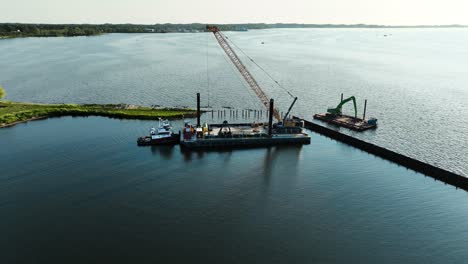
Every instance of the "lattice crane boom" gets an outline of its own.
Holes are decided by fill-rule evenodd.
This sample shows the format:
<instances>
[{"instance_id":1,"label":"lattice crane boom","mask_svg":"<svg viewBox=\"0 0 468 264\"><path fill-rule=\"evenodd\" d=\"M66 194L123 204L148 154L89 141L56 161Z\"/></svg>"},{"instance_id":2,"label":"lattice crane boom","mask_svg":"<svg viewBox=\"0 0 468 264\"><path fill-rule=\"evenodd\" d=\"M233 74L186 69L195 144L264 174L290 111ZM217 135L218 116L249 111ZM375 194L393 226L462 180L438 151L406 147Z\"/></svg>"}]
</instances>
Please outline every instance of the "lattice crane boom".
<instances>
[{"instance_id":1,"label":"lattice crane boom","mask_svg":"<svg viewBox=\"0 0 468 264\"><path fill-rule=\"evenodd\" d=\"M231 61L236 67L244 79L252 90L253 90L264 106L268 108L270 101L268 97L258 84L257 82L239 58L236 53L232 48L216 26L207 26L207 30L211 31L213 33L219 44ZM273 112L273 116L279 121L283 120L280 115L278 110L275 108Z\"/></svg>"}]
</instances>

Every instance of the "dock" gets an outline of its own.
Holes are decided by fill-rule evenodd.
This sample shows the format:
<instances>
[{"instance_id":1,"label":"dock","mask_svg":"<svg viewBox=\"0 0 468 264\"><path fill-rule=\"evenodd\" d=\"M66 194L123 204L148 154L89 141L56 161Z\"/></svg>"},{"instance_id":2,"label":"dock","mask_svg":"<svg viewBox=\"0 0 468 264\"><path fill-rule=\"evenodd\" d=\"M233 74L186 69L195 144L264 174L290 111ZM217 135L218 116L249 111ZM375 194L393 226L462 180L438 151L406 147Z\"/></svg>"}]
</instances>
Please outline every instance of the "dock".
<instances>
[{"instance_id":1,"label":"dock","mask_svg":"<svg viewBox=\"0 0 468 264\"><path fill-rule=\"evenodd\" d=\"M357 118L351 116L345 115L340 115L334 116L327 113L319 113L321 114L316 114L314 115L314 119L315 119L329 123L335 125L361 132L369 129L373 129L377 127L376 123L372 124L363 119Z\"/></svg>"}]
</instances>

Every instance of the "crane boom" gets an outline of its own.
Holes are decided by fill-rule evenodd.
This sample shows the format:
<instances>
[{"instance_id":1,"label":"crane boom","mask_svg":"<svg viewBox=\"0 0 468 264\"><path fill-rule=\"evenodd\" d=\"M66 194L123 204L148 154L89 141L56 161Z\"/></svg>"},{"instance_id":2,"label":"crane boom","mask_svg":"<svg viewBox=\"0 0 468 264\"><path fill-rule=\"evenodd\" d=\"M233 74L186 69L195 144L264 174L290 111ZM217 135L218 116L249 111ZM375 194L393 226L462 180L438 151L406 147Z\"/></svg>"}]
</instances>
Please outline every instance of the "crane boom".
<instances>
[{"instance_id":1,"label":"crane boom","mask_svg":"<svg viewBox=\"0 0 468 264\"><path fill-rule=\"evenodd\" d=\"M270 101L266 94L260 87L257 82L239 58L235 52L224 37L216 26L207 26L206 28L213 33L219 44L231 61L236 67L244 79L250 87L255 93L265 107L268 107ZM272 113L275 118L279 121L281 121L281 117L278 110L275 108Z\"/></svg>"}]
</instances>

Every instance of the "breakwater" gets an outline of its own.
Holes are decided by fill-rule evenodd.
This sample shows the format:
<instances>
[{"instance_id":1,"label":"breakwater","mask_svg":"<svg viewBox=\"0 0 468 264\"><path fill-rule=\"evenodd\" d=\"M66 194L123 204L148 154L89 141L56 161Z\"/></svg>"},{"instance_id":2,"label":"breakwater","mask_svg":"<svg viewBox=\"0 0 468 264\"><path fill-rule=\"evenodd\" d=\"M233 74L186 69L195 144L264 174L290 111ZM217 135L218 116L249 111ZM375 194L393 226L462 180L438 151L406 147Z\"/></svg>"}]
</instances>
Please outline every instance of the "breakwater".
<instances>
[{"instance_id":1,"label":"breakwater","mask_svg":"<svg viewBox=\"0 0 468 264\"><path fill-rule=\"evenodd\" d=\"M468 191L468 178L440 168L435 166L415 159L393 151L359 139L350 136L306 120L304 120L305 127L310 130L325 136L344 143L362 150L374 155L408 168L445 183L467 191Z\"/></svg>"}]
</instances>

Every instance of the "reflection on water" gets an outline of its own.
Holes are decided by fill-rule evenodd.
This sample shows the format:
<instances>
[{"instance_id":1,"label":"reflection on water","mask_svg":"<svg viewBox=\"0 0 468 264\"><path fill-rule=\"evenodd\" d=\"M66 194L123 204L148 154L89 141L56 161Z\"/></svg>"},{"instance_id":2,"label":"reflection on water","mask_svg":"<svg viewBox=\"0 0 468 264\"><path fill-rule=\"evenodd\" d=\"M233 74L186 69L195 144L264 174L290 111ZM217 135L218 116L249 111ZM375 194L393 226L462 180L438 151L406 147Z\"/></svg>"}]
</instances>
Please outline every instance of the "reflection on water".
<instances>
[{"instance_id":1,"label":"reflection on water","mask_svg":"<svg viewBox=\"0 0 468 264\"><path fill-rule=\"evenodd\" d=\"M174 145L162 145L160 146L149 146L149 147L154 155L158 155L162 157L166 160L170 160L172 158L175 147Z\"/></svg>"},{"instance_id":2,"label":"reflection on water","mask_svg":"<svg viewBox=\"0 0 468 264\"><path fill-rule=\"evenodd\" d=\"M341 128L341 131L412 157L437 165L468 177L468 122L467 118L468 84L468 29L459 29L290 29L256 30L248 32L225 32L229 37L299 99L292 112L311 120L313 114L323 112L329 106L336 106L342 92L346 96L356 95L358 106L358 115L362 116L364 98L368 100L367 116L379 118L379 129L357 134ZM0 41L0 54L0 84L7 89L9 100L55 103L121 103L169 106L195 106L195 92L202 92L202 105L210 104L216 110L228 107L239 109L262 109L258 100L233 70L212 34L110 34L98 37L56 38L25 38ZM287 109L291 102L290 97L280 89L243 54L238 54L269 96L273 98L280 109ZM351 105L345 105L343 111L351 115L354 110ZM231 112L225 108L226 117ZM206 78L207 71L213 74ZM270 45L260 45L264 41Z\"/></svg>"},{"instance_id":3,"label":"reflection on water","mask_svg":"<svg viewBox=\"0 0 468 264\"><path fill-rule=\"evenodd\" d=\"M416 255L425 262L464 262L468 257L467 221L459 220L468 218L468 205L466 193L363 152L312 133L312 144L300 147L288 146L241 150L184 152L177 146L136 147L135 139L146 132L152 121L119 120L94 117L84 118L58 118L24 124L0 131L0 234L0 263L56 263L135 262L156 263L163 259L184 263L199 259L203 262L242 263L272 262L373 263L378 262L411 263ZM173 127L182 125L178 120Z\"/></svg>"},{"instance_id":4,"label":"reflection on water","mask_svg":"<svg viewBox=\"0 0 468 264\"><path fill-rule=\"evenodd\" d=\"M190 151L179 147L180 151L184 157L184 161L187 162L191 162L194 160L199 160L203 158L205 151L200 150Z\"/></svg>"},{"instance_id":5,"label":"reflection on water","mask_svg":"<svg viewBox=\"0 0 468 264\"><path fill-rule=\"evenodd\" d=\"M278 162L278 156L281 156L288 160L287 164L288 172L288 176L295 177L297 173L297 168L298 162L300 158L300 153L303 146L291 145L293 146L278 146L267 148L265 154L263 165L263 173L266 184L269 184L272 173L276 166L282 166L282 164Z\"/></svg>"}]
</instances>

